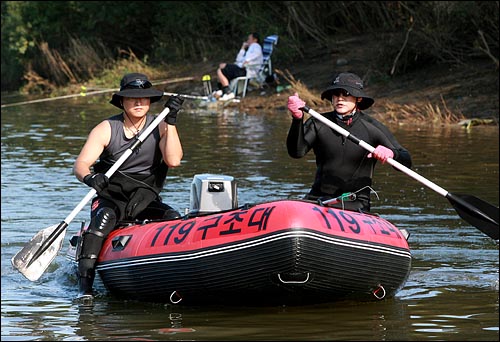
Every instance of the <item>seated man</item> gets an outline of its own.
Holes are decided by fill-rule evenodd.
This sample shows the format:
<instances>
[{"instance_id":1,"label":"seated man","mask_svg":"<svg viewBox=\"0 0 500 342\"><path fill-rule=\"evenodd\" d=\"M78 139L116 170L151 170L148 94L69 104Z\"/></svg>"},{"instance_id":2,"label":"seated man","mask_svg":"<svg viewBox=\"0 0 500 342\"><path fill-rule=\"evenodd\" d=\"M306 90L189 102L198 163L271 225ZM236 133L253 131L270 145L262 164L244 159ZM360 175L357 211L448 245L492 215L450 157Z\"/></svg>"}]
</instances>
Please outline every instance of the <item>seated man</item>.
<instances>
[{"instance_id":1,"label":"seated man","mask_svg":"<svg viewBox=\"0 0 500 342\"><path fill-rule=\"evenodd\" d=\"M236 60L234 64L225 63L221 63L217 71L217 75L219 83L219 90L215 93L216 97L219 96L219 100L226 101L233 99L236 95L229 89L229 82L233 79L243 76L252 77L256 76L263 62L263 57L262 48L259 42L259 35L256 33L250 33L247 39L242 45L240 50L237 55Z\"/></svg>"}]
</instances>

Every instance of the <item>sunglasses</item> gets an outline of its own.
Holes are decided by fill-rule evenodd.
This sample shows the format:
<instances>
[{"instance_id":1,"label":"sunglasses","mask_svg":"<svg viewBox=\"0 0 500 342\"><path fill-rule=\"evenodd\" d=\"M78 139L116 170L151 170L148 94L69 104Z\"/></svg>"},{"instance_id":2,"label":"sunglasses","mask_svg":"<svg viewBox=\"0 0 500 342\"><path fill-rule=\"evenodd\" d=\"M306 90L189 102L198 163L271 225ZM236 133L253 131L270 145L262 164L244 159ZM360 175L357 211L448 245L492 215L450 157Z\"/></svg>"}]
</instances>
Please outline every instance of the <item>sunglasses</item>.
<instances>
[{"instance_id":1,"label":"sunglasses","mask_svg":"<svg viewBox=\"0 0 500 342\"><path fill-rule=\"evenodd\" d=\"M338 96L347 97L352 95L346 90L344 89L334 89L332 92L333 96L340 97Z\"/></svg>"},{"instance_id":2,"label":"sunglasses","mask_svg":"<svg viewBox=\"0 0 500 342\"><path fill-rule=\"evenodd\" d=\"M137 79L133 81L132 81L121 87L121 90L128 89L143 89L150 88L152 87L152 83L147 80L143 80Z\"/></svg>"}]
</instances>

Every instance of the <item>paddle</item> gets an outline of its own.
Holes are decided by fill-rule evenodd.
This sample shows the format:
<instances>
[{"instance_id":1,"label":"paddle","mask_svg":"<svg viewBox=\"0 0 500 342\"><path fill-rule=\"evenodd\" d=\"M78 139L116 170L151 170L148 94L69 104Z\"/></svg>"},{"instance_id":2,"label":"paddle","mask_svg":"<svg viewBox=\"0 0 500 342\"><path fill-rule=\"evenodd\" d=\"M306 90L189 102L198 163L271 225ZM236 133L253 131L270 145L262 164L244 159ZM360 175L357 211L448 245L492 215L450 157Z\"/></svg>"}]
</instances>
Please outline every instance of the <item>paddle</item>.
<instances>
[{"instance_id":1,"label":"paddle","mask_svg":"<svg viewBox=\"0 0 500 342\"><path fill-rule=\"evenodd\" d=\"M44 272L57 255L62 245L66 229L70 223L75 217L92 198L97 192L93 188L61 223L43 229L34 236L11 260L12 265L17 269L28 279L35 282ZM169 112L169 108L166 107L146 129L143 133L138 136L136 142L130 147L125 152L105 174L109 179L115 172L142 143L153 130L162 122Z\"/></svg>"},{"instance_id":2,"label":"paddle","mask_svg":"<svg viewBox=\"0 0 500 342\"><path fill-rule=\"evenodd\" d=\"M447 198L454 207L459 216L493 239L499 240L499 208L471 195L455 194L449 192L393 159L389 158L387 163L425 185L439 194ZM372 152L376 149L365 142L350 134L350 132L344 129L325 117L306 106L301 108L301 110L306 112L333 129L348 139L369 151Z\"/></svg>"}]
</instances>

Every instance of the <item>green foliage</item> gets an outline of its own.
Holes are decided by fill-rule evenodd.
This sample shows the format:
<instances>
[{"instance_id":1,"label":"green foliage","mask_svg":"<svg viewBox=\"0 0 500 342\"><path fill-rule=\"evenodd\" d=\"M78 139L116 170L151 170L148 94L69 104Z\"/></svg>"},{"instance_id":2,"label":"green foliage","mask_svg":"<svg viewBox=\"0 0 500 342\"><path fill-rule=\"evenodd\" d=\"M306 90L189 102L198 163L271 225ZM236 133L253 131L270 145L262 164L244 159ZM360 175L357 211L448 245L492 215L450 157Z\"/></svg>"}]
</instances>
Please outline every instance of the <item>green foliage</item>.
<instances>
[{"instance_id":1,"label":"green foliage","mask_svg":"<svg viewBox=\"0 0 500 342\"><path fill-rule=\"evenodd\" d=\"M2 88L13 90L19 88L22 83L22 78L24 70L24 64L26 60L23 58L28 48L34 44L27 40L26 27L23 22L21 11L22 6L20 2L4 2L1 2L1 69ZM4 88L4 81L6 85Z\"/></svg>"},{"instance_id":2,"label":"green foliage","mask_svg":"<svg viewBox=\"0 0 500 342\"><path fill-rule=\"evenodd\" d=\"M275 66L292 63L303 55L313 43L331 53L335 44L349 36L371 34L381 40L381 46L368 63L384 74L393 68L395 73L403 73L424 63L447 63L462 64L473 58L489 56L498 63L498 1L268 1L19 1L5 1L1 3L2 14L2 90L17 89L26 74L34 75L55 84L82 82L100 75L122 59L135 58L154 67L169 64L190 63L213 59L221 61L232 60L241 43L250 32L259 32L262 38L272 33L281 36L277 49L273 55Z\"/></svg>"},{"instance_id":3,"label":"green foliage","mask_svg":"<svg viewBox=\"0 0 500 342\"><path fill-rule=\"evenodd\" d=\"M488 47L498 62L498 26L499 20L498 13L498 2L480 1L426 1L424 2L405 2L405 6L401 12L406 22L400 31L393 30L389 33L375 58L374 63L379 70L389 71L398 53L402 53L395 70L396 73L404 73L410 70L414 70L426 63L434 63L451 64L463 66L470 59L487 56L478 48L480 36L479 32L485 32L487 39ZM404 43L407 33L408 37L407 44Z\"/></svg>"}]
</instances>

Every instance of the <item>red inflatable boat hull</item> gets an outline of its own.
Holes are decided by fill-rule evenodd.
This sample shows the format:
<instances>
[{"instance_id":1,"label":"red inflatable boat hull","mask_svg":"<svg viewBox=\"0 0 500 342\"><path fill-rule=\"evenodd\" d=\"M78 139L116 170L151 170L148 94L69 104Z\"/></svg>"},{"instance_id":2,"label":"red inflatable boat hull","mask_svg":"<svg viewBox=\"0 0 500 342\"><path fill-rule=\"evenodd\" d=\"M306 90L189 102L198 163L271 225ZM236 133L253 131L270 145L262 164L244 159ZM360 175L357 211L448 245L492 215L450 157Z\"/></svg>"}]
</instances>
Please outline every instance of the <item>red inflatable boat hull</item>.
<instances>
[{"instance_id":1,"label":"red inflatable boat hull","mask_svg":"<svg viewBox=\"0 0 500 342\"><path fill-rule=\"evenodd\" d=\"M98 260L97 270L105 286L111 293L123 298L157 302L193 304L251 304L255 305L321 303L347 298L378 299L391 297L403 286L409 274L412 259L406 236L392 224L379 216L337 209L302 200L280 200L241 207L237 209L160 222L152 222L115 229L106 240Z\"/></svg>"}]
</instances>

